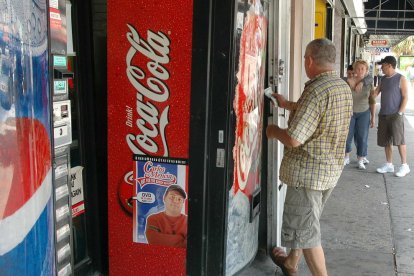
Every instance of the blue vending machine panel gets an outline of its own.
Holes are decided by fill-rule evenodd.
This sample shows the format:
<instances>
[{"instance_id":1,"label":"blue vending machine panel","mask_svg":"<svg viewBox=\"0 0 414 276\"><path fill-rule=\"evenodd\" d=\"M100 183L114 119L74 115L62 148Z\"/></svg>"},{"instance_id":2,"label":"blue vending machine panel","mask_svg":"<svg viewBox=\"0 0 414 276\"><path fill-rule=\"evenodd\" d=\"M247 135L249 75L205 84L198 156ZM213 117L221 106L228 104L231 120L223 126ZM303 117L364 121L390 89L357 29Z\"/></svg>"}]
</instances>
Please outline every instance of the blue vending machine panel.
<instances>
[{"instance_id":1,"label":"blue vending machine panel","mask_svg":"<svg viewBox=\"0 0 414 276\"><path fill-rule=\"evenodd\" d=\"M50 113L48 55L47 16L47 9L46 0L12 0L0 2L0 275L55 275L54 238L54 226L52 184L52 159Z\"/></svg>"}]
</instances>

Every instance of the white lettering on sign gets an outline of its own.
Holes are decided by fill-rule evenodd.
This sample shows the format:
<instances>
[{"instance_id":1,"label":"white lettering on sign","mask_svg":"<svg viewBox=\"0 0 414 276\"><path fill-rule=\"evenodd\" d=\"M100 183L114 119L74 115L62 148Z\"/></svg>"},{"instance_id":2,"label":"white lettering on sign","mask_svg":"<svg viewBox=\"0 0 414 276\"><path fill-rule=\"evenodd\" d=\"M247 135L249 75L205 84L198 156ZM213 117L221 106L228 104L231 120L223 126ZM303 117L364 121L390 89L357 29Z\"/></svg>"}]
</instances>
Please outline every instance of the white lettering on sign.
<instances>
[{"instance_id":1,"label":"white lettering on sign","mask_svg":"<svg viewBox=\"0 0 414 276\"><path fill-rule=\"evenodd\" d=\"M164 33L160 32L155 33L149 30L147 32L147 42L142 38L134 27L127 23L130 32L127 33L127 38L131 46L126 55L126 71L129 82L132 84L136 91L136 111L139 117L136 121L137 133L130 133L126 135L126 141L131 151L135 154L153 155L157 153L163 156L168 156L169 152L168 145L165 134L165 129L169 122L168 120L169 104L161 111L157 108L156 103L161 103L165 102L169 99L170 93L169 88L166 83L170 76L168 71L165 66L169 64L170 40ZM143 69L133 64L133 59L137 53L141 54L148 59L147 68L150 75L146 75ZM159 135L161 139L162 145L157 144L156 139Z\"/></svg>"},{"instance_id":2,"label":"white lettering on sign","mask_svg":"<svg viewBox=\"0 0 414 276\"><path fill-rule=\"evenodd\" d=\"M380 55L382 53L388 53L390 52L390 48L388 47L376 47L374 48L369 48L369 52L372 54L376 55Z\"/></svg>"},{"instance_id":3,"label":"white lettering on sign","mask_svg":"<svg viewBox=\"0 0 414 276\"><path fill-rule=\"evenodd\" d=\"M139 192L137 195L137 200L142 203L145 203L150 204L155 202L155 195L153 193L147 192Z\"/></svg>"},{"instance_id":4,"label":"white lettering on sign","mask_svg":"<svg viewBox=\"0 0 414 276\"><path fill-rule=\"evenodd\" d=\"M378 40L371 40L369 44L373 47L380 46L384 47L388 45L388 40L384 39L380 39Z\"/></svg>"},{"instance_id":5,"label":"white lettering on sign","mask_svg":"<svg viewBox=\"0 0 414 276\"><path fill-rule=\"evenodd\" d=\"M384 53L388 53L390 52L390 48L388 47L377 47L375 48L376 52Z\"/></svg>"}]
</instances>

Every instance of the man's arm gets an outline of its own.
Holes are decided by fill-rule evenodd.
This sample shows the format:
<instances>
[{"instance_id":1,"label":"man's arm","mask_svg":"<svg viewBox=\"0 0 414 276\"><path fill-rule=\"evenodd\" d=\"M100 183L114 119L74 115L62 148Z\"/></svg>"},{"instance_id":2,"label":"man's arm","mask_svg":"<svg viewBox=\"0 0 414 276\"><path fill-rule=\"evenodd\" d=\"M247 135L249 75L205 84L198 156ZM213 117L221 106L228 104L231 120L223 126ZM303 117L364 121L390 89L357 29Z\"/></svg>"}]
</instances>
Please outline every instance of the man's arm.
<instances>
[{"instance_id":1,"label":"man's arm","mask_svg":"<svg viewBox=\"0 0 414 276\"><path fill-rule=\"evenodd\" d=\"M266 134L268 138L274 138L278 140L283 144L288 147L297 147L301 145L301 143L293 138L289 136L286 129L282 129L275 125L269 125L266 130Z\"/></svg>"},{"instance_id":2,"label":"man's arm","mask_svg":"<svg viewBox=\"0 0 414 276\"><path fill-rule=\"evenodd\" d=\"M371 91L371 96L375 98L381 93L381 85L378 85L374 91L372 93Z\"/></svg>"},{"instance_id":3,"label":"man's arm","mask_svg":"<svg viewBox=\"0 0 414 276\"><path fill-rule=\"evenodd\" d=\"M400 80L400 86L401 90L402 98L399 111L400 112L404 113L406 108L406 106L408 102L408 83L405 77L403 75Z\"/></svg>"},{"instance_id":4,"label":"man's arm","mask_svg":"<svg viewBox=\"0 0 414 276\"><path fill-rule=\"evenodd\" d=\"M171 246L178 247L186 247L186 236L180 233L174 234L168 234L164 233L161 225L157 219L152 216L148 216L147 223L145 232L148 243L151 244Z\"/></svg>"},{"instance_id":5,"label":"man's arm","mask_svg":"<svg viewBox=\"0 0 414 276\"><path fill-rule=\"evenodd\" d=\"M374 89L372 89L370 93L369 100L370 111L371 117L370 122L370 126L372 129L375 125L375 119L376 101L374 95L373 97L374 91Z\"/></svg>"},{"instance_id":6,"label":"man's arm","mask_svg":"<svg viewBox=\"0 0 414 276\"><path fill-rule=\"evenodd\" d=\"M296 102L286 100L283 95L277 94L278 93L273 93L273 95L277 100L279 107L282 108L289 110L289 111L296 110L297 106Z\"/></svg>"}]
</instances>

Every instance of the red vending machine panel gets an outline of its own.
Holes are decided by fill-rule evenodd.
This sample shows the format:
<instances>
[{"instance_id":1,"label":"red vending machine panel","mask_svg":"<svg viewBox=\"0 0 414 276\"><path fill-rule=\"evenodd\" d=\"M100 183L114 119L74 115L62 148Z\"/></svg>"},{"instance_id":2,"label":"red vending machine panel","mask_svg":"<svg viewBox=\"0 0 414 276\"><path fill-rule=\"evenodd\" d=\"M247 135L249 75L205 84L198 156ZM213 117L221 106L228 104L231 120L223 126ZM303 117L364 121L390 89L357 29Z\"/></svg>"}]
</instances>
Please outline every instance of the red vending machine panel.
<instances>
[{"instance_id":1,"label":"red vending machine panel","mask_svg":"<svg viewBox=\"0 0 414 276\"><path fill-rule=\"evenodd\" d=\"M136 154L151 157L162 157L187 159L189 152L189 123L192 35L193 5L192 0L174 1L118 1L110 0L108 4L108 154L108 202L109 244L109 270L111 275L166 275L185 275L186 248L149 244L134 242L133 201L134 194L133 163L132 155Z\"/></svg>"}]
</instances>

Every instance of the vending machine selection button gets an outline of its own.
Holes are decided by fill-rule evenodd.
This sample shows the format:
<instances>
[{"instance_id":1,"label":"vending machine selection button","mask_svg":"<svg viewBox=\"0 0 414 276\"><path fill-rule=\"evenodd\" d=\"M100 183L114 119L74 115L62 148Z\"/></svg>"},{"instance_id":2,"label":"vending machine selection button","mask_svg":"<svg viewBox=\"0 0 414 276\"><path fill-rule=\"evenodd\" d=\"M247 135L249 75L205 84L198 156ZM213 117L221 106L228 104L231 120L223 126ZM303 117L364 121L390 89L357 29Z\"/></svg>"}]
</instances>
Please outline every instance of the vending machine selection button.
<instances>
[{"instance_id":1,"label":"vending machine selection button","mask_svg":"<svg viewBox=\"0 0 414 276\"><path fill-rule=\"evenodd\" d=\"M67 204L57 209L56 210L56 221L59 222L66 217L70 216L69 215L69 208Z\"/></svg>"},{"instance_id":2,"label":"vending machine selection button","mask_svg":"<svg viewBox=\"0 0 414 276\"><path fill-rule=\"evenodd\" d=\"M57 253L57 257L58 263L61 263L66 257L70 256L70 244L67 244L65 245L61 248L59 249Z\"/></svg>"},{"instance_id":3,"label":"vending machine selection button","mask_svg":"<svg viewBox=\"0 0 414 276\"><path fill-rule=\"evenodd\" d=\"M60 228L56 231L56 236L57 242L59 242L63 240L65 238L69 236L70 232L70 228L68 224L66 224Z\"/></svg>"},{"instance_id":4,"label":"vending machine selection button","mask_svg":"<svg viewBox=\"0 0 414 276\"><path fill-rule=\"evenodd\" d=\"M67 276L72 275L72 271L70 263L66 265L63 268L58 271L58 276Z\"/></svg>"}]
</instances>

